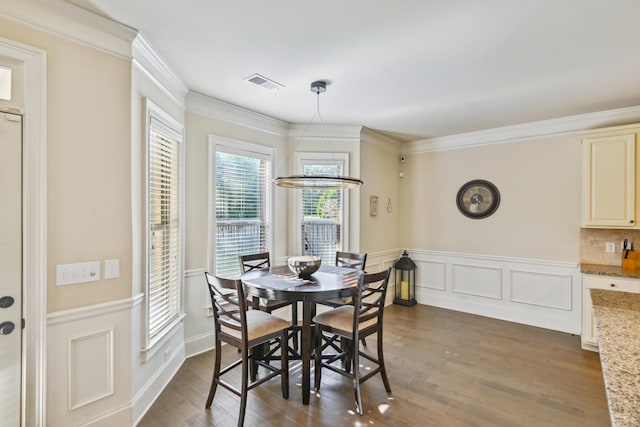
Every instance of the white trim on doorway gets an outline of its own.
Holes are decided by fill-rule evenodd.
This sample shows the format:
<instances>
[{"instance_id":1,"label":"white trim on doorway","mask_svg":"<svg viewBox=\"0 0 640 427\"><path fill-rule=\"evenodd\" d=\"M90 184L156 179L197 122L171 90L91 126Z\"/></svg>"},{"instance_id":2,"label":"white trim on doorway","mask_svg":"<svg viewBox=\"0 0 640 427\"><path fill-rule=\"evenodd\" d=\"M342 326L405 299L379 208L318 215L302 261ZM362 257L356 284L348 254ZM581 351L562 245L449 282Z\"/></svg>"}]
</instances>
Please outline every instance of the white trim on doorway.
<instances>
[{"instance_id":1,"label":"white trim on doorway","mask_svg":"<svg viewBox=\"0 0 640 427\"><path fill-rule=\"evenodd\" d=\"M46 91L46 51L0 37L0 55L24 63L24 116L23 149L24 161L23 170L24 230L23 279L25 331L25 402L25 414L23 425L40 427L45 425L46 419L45 387L46 369L45 363L46 337L46 277L47 273L46 262Z\"/></svg>"}]
</instances>

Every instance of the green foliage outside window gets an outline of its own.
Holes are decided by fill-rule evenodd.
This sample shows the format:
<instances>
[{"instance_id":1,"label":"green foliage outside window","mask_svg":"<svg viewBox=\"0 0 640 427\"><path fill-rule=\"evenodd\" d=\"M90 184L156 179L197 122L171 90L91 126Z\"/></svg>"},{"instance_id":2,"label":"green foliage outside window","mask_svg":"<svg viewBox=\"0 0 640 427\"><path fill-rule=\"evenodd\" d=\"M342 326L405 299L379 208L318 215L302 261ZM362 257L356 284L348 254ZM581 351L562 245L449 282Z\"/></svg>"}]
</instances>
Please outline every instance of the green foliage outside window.
<instances>
[{"instance_id":1,"label":"green foliage outside window","mask_svg":"<svg viewBox=\"0 0 640 427\"><path fill-rule=\"evenodd\" d=\"M261 170L261 163L259 159L225 153L216 152L216 219L221 220L241 220L260 219L264 216L261 210L261 201L264 175Z\"/></svg>"}]
</instances>

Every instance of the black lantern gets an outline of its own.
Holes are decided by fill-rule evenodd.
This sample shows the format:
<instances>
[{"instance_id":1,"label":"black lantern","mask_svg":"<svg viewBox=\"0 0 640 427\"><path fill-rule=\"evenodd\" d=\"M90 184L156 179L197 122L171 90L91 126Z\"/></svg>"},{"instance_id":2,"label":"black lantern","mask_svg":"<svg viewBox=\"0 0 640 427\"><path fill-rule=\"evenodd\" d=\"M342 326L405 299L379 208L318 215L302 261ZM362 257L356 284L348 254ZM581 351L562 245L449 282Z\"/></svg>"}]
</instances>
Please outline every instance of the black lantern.
<instances>
[{"instance_id":1,"label":"black lantern","mask_svg":"<svg viewBox=\"0 0 640 427\"><path fill-rule=\"evenodd\" d=\"M407 251L405 250L401 258L397 260L394 265L395 271L395 292L394 303L407 306L411 306L416 304L415 295L415 271L417 267L415 263L408 255Z\"/></svg>"}]
</instances>

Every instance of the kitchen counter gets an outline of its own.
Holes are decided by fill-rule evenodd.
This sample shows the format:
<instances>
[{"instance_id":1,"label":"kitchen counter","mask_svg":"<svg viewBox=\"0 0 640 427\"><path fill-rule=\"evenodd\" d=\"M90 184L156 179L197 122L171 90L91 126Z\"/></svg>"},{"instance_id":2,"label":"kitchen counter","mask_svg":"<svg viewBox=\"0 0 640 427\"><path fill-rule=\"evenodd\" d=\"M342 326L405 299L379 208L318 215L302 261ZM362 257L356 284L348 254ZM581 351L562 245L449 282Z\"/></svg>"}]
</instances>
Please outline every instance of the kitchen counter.
<instances>
[{"instance_id":1,"label":"kitchen counter","mask_svg":"<svg viewBox=\"0 0 640 427\"><path fill-rule=\"evenodd\" d=\"M599 289L590 289L593 306L593 311L601 361L612 426L619 427L640 426L640 294Z\"/></svg>"},{"instance_id":2,"label":"kitchen counter","mask_svg":"<svg viewBox=\"0 0 640 427\"><path fill-rule=\"evenodd\" d=\"M620 277L635 278L640 278L640 269L628 270L623 271L621 266L617 266L594 264L580 264L580 269L581 273L585 274L600 275Z\"/></svg>"}]
</instances>

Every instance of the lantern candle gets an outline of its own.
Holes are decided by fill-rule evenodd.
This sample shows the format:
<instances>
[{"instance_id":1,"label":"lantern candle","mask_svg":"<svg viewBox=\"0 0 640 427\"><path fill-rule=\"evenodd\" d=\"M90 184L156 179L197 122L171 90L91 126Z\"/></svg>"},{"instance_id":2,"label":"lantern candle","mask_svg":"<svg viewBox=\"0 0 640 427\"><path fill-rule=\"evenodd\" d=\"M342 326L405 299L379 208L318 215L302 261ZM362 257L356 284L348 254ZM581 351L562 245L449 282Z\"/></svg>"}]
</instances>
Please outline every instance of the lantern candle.
<instances>
[{"instance_id":1,"label":"lantern candle","mask_svg":"<svg viewBox=\"0 0 640 427\"><path fill-rule=\"evenodd\" d=\"M401 280L401 299L406 300L410 299L409 298L409 288L408 281L403 280L402 282Z\"/></svg>"}]
</instances>

